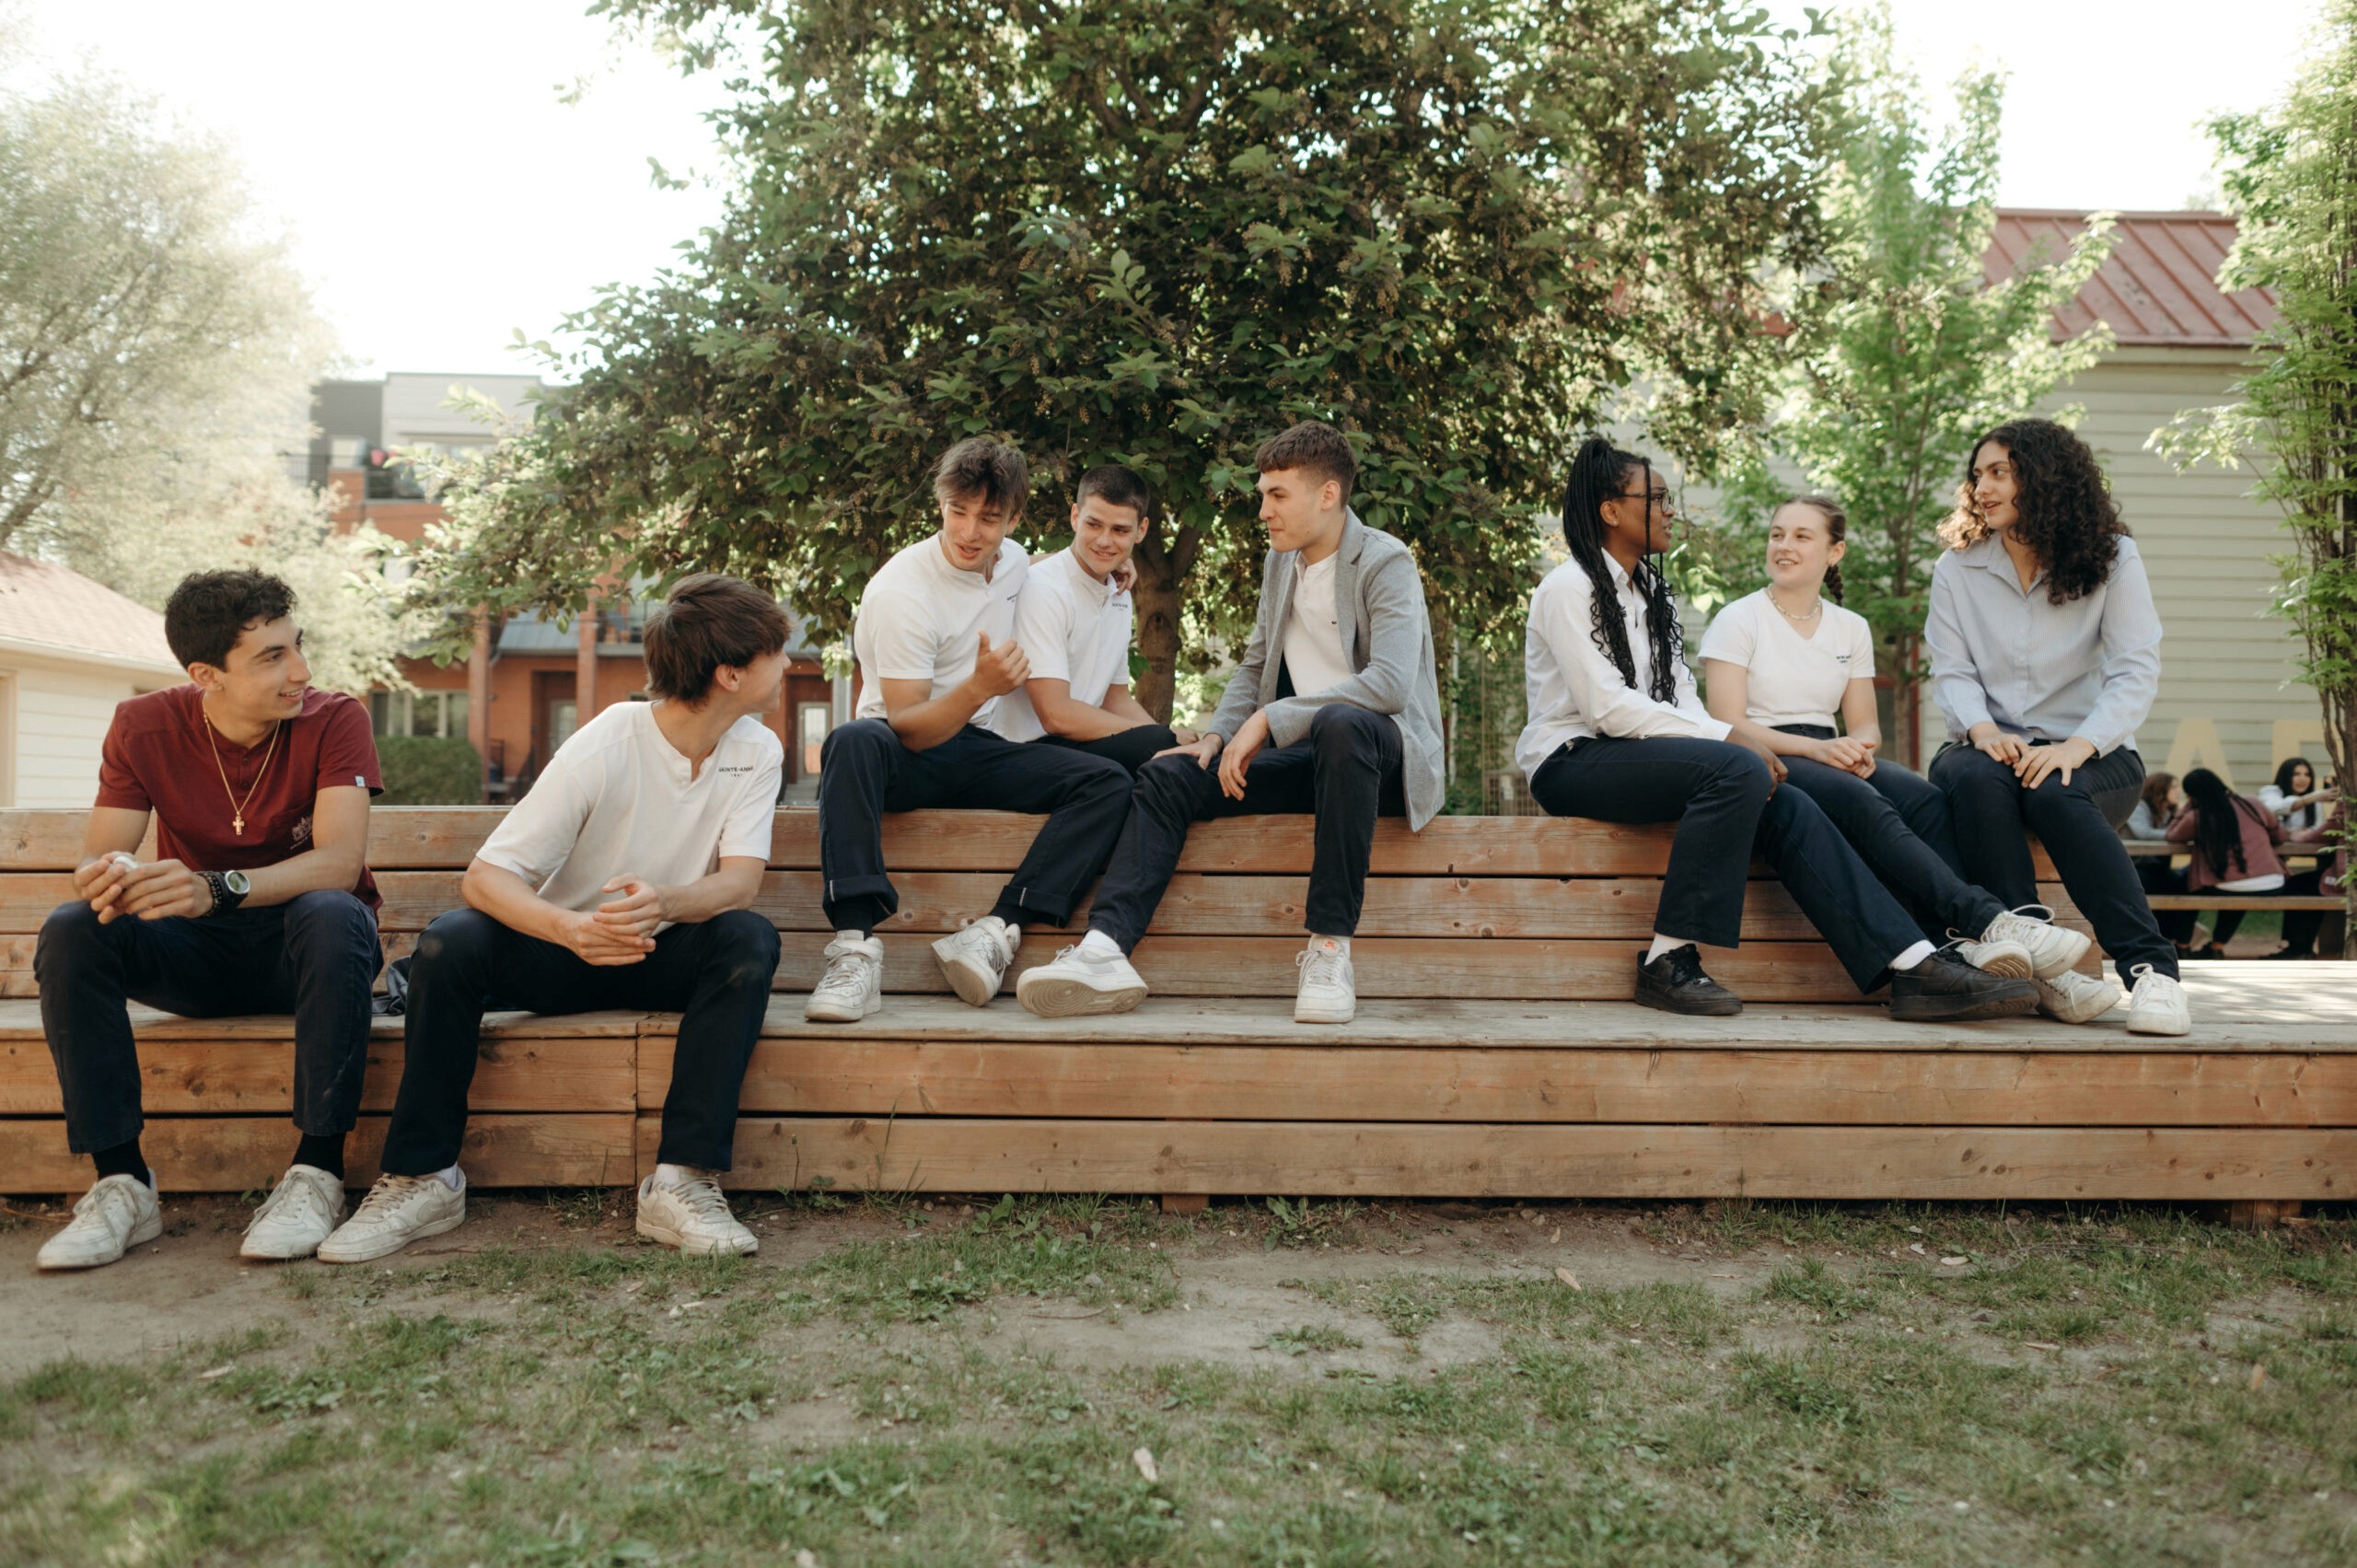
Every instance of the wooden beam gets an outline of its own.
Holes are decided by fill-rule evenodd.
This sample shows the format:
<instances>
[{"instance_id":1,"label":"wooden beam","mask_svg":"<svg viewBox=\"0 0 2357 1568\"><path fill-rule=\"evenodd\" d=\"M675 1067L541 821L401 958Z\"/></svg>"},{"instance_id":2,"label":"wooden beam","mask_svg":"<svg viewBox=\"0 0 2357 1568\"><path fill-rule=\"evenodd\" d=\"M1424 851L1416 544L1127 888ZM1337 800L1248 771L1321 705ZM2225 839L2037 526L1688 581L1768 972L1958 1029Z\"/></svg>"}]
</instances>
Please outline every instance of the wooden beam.
<instances>
[{"instance_id":1,"label":"wooden beam","mask_svg":"<svg viewBox=\"0 0 2357 1568\"><path fill-rule=\"evenodd\" d=\"M796 1190L823 1176L838 1190L1468 1197L1623 1198L1785 1197L1832 1200L2343 1199L2357 1181L2357 1131L1655 1126L1508 1126L1250 1121L1155 1122L1014 1120L751 1117L739 1121L729 1187ZM638 1132L642 1165L659 1140L659 1117L641 1116Z\"/></svg>"},{"instance_id":2,"label":"wooden beam","mask_svg":"<svg viewBox=\"0 0 2357 1568\"><path fill-rule=\"evenodd\" d=\"M136 1040L143 1043L154 1040L290 1040L294 1022L289 1015L250 1015L211 1019L181 1017L134 1003L127 1009ZM517 1038L552 1040L610 1036L634 1040L646 1015L636 1011L603 1011L545 1016L510 1010L485 1014L482 1035L487 1039ZM42 1041L45 1038L36 1000L0 1001L0 1040ZM371 1041L397 1041L402 1037L404 1019L381 1016L371 1020Z\"/></svg>"}]
</instances>

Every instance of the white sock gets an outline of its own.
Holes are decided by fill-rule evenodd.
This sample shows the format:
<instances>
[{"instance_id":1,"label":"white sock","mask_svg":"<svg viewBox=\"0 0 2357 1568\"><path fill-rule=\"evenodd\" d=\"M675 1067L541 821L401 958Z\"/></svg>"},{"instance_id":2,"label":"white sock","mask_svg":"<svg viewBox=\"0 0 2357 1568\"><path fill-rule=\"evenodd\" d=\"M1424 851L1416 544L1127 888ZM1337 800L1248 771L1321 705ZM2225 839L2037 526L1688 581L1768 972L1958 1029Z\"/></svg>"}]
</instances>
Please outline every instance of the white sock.
<instances>
[{"instance_id":1,"label":"white sock","mask_svg":"<svg viewBox=\"0 0 2357 1568\"><path fill-rule=\"evenodd\" d=\"M1891 961L1890 969L1901 972L1912 970L1934 953L1935 949L1933 944L1927 940L1919 940Z\"/></svg>"},{"instance_id":2,"label":"white sock","mask_svg":"<svg viewBox=\"0 0 2357 1568\"><path fill-rule=\"evenodd\" d=\"M676 1188L683 1185L699 1174L696 1168L672 1163L658 1163L653 1174L650 1185L655 1188Z\"/></svg>"},{"instance_id":3,"label":"white sock","mask_svg":"<svg viewBox=\"0 0 2357 1568\"><path fill-rule=\"evenodd\" d=\"M1655 933L1643 961L1648 963L1681 947L1694 945L1686 940Z\"/></svg>"},{"instance_id":4,"label":"white sock","mask_svg":"<svg viewBox=\"0 0 2357 1568\"><path fill-rule=\"evenodd\" d=\"M1085 935L1076 950L1079 957L1094 960L1110 960L1123 956L1118 943L1104 932L1092 928Z\"/></svg>"},{"instance_id":5,"label":"white sock","mask_svg":"<svg viewBox=\"0 0 2357 1568\"><path fill-rule=\"evenodd\" d=\"M1310 945L1314 947L1322 943L1333 944L1346 958L1349 955L1351 948L1351 938L1347 936L1328 936L1312 934Z\"/></svg>"},{"instance_id":6,"label":"white sock","mask_svg":"<svg viewBox=\"0 0 2357 1568\"><path fill-rule=\"evenodd\" d=\"M455 1164L444 1170L434 1173L435 1178L439 1179L453 1191L461 1191L462 1181L459 1167Z\"/></svg>"}]
</instances>

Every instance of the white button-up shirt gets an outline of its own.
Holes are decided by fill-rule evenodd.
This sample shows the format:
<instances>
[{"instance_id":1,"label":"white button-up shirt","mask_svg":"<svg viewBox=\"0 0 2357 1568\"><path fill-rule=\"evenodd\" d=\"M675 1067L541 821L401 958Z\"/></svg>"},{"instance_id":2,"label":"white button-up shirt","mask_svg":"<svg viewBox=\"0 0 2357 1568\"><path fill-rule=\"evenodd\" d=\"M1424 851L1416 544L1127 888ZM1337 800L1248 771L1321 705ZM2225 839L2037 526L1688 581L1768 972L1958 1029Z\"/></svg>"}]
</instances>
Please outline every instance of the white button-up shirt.
<instances>
[{"instance_id":1,"label":"white button-up shirt","mask_svg":"<svg viewBox=\"0 0 2357 1568\"><path fill-rule=\"evenodd\" d=\"M1605 562L1620 606L1634 668L1634 681L1627 680L1592 636L1592 583L1577 562L1567 562L1551 571L1533 592L1527 619L1526 646L1527 725L1516 745L1516 764L1531 775L1563 744L1599 735L1633 738L1668 737L1724 740L1732 726L1710 715L1700 700L1691 672L1681 660L1675 672L1674 701L1665 703L1651 696L1653 660L1643 600L1618 562L1608 555Z\"/></svg>"},{"instance_id":2,"label":"white button-up shirt","mask_svg":"<svg viewBox=\"0 0 2357 1568\"><path fill-rule=\"evenodd\" d=\"M1954 740L1965 741L1972 726L1988 721L2013 734L2053 741L2084 737L2102 756L2121 746L2136 748L2135 730L2148 715L2157 691L2163 632L2136 543L2123 536L2108 578L2088 594L2058 606L2049 601L2045 569L2025 589L2001 539L1993 535L1963 551L1944 553L1934 566L1925 635L1934 699Z\"/></svg>"}]
</instances>

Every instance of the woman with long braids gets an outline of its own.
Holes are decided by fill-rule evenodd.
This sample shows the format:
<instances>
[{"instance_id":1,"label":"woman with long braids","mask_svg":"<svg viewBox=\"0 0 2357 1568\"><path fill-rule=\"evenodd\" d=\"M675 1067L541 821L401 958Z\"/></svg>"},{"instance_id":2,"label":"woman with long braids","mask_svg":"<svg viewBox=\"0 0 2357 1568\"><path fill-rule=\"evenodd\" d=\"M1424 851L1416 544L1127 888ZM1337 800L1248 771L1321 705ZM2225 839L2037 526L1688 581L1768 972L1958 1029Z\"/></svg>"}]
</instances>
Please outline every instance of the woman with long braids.
<instances>
[{"instance_id":1,"label":"woman with long braids","mask_svg":"<svg viewBox=\"0 0 2357 1568\"><path fill-rule=\"evenodd\" d=\"M1710 714L1731 726L1736 738L1776 753L1787 770L1786 784L1813 799L1884 884L1909 904L1932 940L1958 939L1959 957L1985 970L2034 979L2047 993L2054 977L2073 969L2092 945L2084 935L2055 926L2043 905L2012 911L1962 876L1945 796L1921 775L1878 756L1881 740L1874 681L1874 637L1866 619L1842 607L1840 562L1846 551L1846 515L1831 497L1814 495L1790 499L1771 514L1767 551L1768 586L1721 609L1703 636L1701 651Z\"/></svg>"},{"instance_id":2,"label":"woman with long braids","mask_svg":"<svg viewBox=\"0 0 2357 1568\"><path fill-rule=\"evenodd\" d=\"M1782 769L1762 746L1729 741L1730 726L1703 711L1683 657L1676 608L1655 556L1667 548L1671 525L1668 492L1646 460L1592 437L1573 456L1562 513L1570 559L1547 575L1531 596L1525 656L1529 718L1516 749L1533 796L1550 814L1625 823L1678 822L1650 947L1638 960L1636 1001L1679 1014L1733 1015L1741 1002L1702 971L1698 943L1733 948L1739 942L1749 860L1755 852L1766 858L1864 993L1890 981L1892 1016L1919 1022L2015 1016L2037 1005L2030 982L1980 971L1929 942L1805 793L1775 787Z\"/></svg>"},{"instance_id":3,"label":"woman with long braids","mask_svg":"<svg viewBox=\"0 0 2357 1568\"><path fill-rule=\"evenodd\" d=\"M2024 418L1999 425L1973 446L1955 511L1939 531L1948 548L1933 568L1926 635L1933 695L1951 737L1928 771L1948 799L1966 874L2012 906L2038 897L2026 830L2036 833L2121 977L2132 982L2127 1028L2142 1034L2184 1035L2191 1026L2175 946L2160 928L2116 828L2139 802L2144 770L2134 738L2157 692L2162 630L2144 570L2093 452L2075 435L2048 419ZM2119 993L2099 979L2072 974L2062 1016L2076 1022L2108 1010Z\"/></svg>"},{"instance_id":4,"label":"woman with long braids","mask_svg":"<svg viewBox=\"0 0 2357 1568\"><path fill-rule=\"evenodd\" d=\"M2188 887L2190 892L2229 896L2256 896L2286 891L2289 876L2277 849L2288 838L2278 817L2258 799L2234 793L2215 772L2205 768L2192 770L2182 780L2188 804L2166 830L2169 842L2192 845ZM2244 910L2223 902L2208 946L2192 956L2218 958L2240 927Z\"/></svg>"}]
</instances>

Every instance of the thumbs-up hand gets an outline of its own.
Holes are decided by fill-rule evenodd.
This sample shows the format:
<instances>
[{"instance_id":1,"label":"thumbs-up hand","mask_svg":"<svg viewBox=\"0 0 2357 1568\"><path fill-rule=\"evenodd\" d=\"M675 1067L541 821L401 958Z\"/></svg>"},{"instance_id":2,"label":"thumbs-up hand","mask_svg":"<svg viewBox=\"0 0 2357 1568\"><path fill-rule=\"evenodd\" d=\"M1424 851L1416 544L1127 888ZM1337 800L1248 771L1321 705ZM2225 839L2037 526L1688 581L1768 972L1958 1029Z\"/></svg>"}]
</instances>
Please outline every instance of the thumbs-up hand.
<instances>
[{"instance_id":1,"label":"thumbs-up hand","mask_svg":"<svg viewBox=\"0 0 2357 1568\"><path fill-rule=\"evenodd\" d=\"M995 649L986 633L981 634L973 679L980 692L987 699L1004 695L1021 687L1028 677L1028 661L1020 645L1012 642Z\"/></svg>"}]
</instances>

